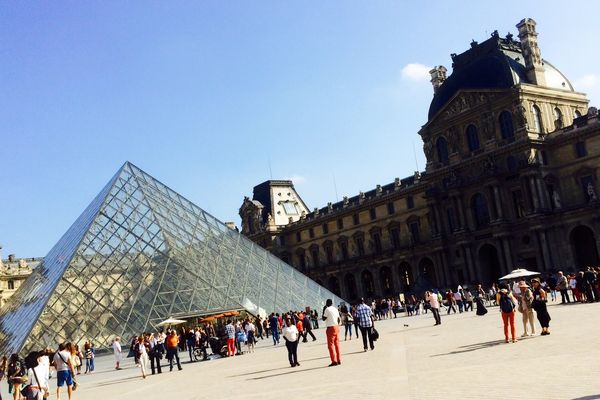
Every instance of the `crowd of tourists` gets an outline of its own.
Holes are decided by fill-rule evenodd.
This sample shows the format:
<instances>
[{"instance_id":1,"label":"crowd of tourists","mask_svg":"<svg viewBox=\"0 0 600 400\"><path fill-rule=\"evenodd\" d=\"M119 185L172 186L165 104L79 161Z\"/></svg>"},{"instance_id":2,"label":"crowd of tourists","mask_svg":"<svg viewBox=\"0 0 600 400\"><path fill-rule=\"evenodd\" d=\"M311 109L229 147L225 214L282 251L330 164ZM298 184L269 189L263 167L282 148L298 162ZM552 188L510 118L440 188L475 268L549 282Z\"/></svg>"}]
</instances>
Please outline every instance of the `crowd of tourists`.
<instances>
[{"instance_id":1,"label":"crowd of tourists","mask_svg":"<svg viewBox=\"0 0 600 400\"><path fill-rule=\"evenodd\" d=\"M421 296L414 294L404 297L379 299L367 301L362 299L355 304L334 305L331 299L327 300L319 318L318 310L290 311L255 317L231 318L218 325L208 323L194 327L168 328L156 332L137 335L124 345L120 337L115 337L112 344L116 370L122 369L124 350L128 349L127 356L132 357L143 378L147 377L149 364L151 374L162 374L164 357L168 363L169 371L182 370L179 352L188 353L190 362L208 359L210 349L213 357L228 357L254 353L257 340L272 340L275 347L284 341L290 366L299 367L298 347L302 343L318 340L312 331L319 328L319 321L324 322L331 367L341 365L340 342L342 328L345 341L361 337L364 351L373 350L379 334L375 328L375 322L404 315L410 317L431 312L436 327L442 323L441 311L445 309L446 314L472 312L482 316L488 313L488 307L497 305L503 322L504 342L518 342L515 323L517 313L521 314L523 330L521 337L536 336L535 317L541 327L540 336L550 335L550 316L546 302L558 302L558 294L562 304L593 302L600 301L600 268L590 268L583 271L565 274L561 271L543 278L524 279L492 284L488 289L477 284L473 289L458 285L455 289L430 289ZM93 342L87 341L81 349L74 343L60 344L57 351L48 348L30 353L22 360L17 353L0 360L0 380L7 380L13 400L41 400L49 395L53 368L56 372L56 399L61 400L61 392L65 391L70 400L77 385L76 375L82 374L94 373L96 352Z\"/></svg>"},{"instance_id":2,"label":"crowd of tourists","mask_svg":"<svg viewBox=\"0 0 600 400\"><path fill-rule=\"evenodd\" d=\"M55 371L57 381L56 400L61 400L61 391L65 388L69 400L71 400L73 392L77 387L76 375L80 375L83 363L85 363L85 369L84 374L93 373L95 368L95 350L92 341L86 341L83 353L77 345L69 342L60 344L57 351L47 348L40 351L32 351L23 359L16 353L8 357L4 356L0 363L0 380L5 377L9 387L9 392L14 400L41 400L50 396L50 387L49 383L52 376L52 367Z\"/></svg>"}]
</instances>

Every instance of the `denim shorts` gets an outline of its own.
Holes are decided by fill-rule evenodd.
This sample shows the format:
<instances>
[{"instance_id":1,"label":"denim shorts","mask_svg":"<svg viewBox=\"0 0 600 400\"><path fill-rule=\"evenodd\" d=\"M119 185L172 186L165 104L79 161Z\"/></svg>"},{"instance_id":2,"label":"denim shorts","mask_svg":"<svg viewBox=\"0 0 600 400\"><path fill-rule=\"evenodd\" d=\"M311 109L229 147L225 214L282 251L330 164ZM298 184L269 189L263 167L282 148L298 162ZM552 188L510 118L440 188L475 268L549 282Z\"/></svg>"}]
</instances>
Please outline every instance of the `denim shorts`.
<instances>
[{"instance_id":1,"label":"denim shorts","mask_svg":"<svg viewBox=\"0 0 600 400\"><path fill-rule=\"evenodd\" d=\"M58 371L57 374L57 387L61 387L65 385L69 386L73 384L73 380L72 375L70 370L66 370L68 371Z\"/></svg>"}]
</instances>

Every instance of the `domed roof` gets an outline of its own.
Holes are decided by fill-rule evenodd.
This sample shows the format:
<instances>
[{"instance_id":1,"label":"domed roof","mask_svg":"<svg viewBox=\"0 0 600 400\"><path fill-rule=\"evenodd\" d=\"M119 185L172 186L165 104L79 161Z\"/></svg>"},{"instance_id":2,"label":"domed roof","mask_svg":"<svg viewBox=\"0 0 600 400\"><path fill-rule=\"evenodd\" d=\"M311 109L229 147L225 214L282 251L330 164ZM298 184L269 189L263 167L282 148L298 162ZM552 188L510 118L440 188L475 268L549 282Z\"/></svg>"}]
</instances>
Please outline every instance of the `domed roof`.
<instances>
[{"instance_id":1,"label":"domed roof","mask_svg":"<svg viewBox=\"0 0 600 400\"><path fill-rule=\"evenodd\" d=\"M520 43L513 40L511 35L501 39L495 31L491 38L480 44L473 42L470 49L459 55L452 54L453 64L453 72L442 84L435 93L429 109L428 118L430 121L437 113L460 89L506 89L520 83L531 83L527 76L525 65ZM562 73L548 62L543 60L545 71L546 85L551 88L574 91L570 82Z\"/></svg>"}]
</instances>

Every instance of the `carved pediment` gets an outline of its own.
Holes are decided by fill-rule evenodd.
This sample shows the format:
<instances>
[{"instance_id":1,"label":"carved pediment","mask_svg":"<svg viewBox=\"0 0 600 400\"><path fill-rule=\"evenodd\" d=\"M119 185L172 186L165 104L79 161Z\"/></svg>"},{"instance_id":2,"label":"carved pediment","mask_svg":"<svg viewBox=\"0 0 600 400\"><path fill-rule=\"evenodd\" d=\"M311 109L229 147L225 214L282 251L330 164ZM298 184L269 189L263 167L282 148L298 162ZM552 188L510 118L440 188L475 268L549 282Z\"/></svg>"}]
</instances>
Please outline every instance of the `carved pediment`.
<instances>
[{"instance_id":1,"label":"carved pediment","mask_svg":"<svg viewBox=\"0 0 600 400\"><path fill-rule=\"evenodd\" d=\"M494 101L498 94L492 93L470 92L461 92L454 97L444 108L443 112L441 114L441 120L447 120L453 118L461 114L485 104L487 104Z\"/></svg>"}]
</instances>

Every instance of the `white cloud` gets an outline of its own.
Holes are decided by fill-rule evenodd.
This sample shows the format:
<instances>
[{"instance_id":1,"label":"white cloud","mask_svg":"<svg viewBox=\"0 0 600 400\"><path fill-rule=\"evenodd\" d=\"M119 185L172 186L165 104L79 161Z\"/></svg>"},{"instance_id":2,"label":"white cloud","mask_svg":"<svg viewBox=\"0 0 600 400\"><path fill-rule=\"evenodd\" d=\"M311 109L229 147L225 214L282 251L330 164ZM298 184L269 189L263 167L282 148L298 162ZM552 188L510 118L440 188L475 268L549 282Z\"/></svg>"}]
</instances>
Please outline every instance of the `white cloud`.
<instances>
[{"instance_id":1,"label":"white cloud","mask_svg":"<svg viewBox=\"0 0 600 400\"><path fill-rule=\"evenodd\" d=\"M430 76L429 72L432 68L422 64L416 63L410 63L402 68L401 72L401 76L403 80L408 80L416 82L427 82L430 80Z\"/></svg>"},{"instance_id":2,"label":"white cloud","mask_svg":"<svg viewBox=\"0 0 600 400\"><path fill-rule=\"evenodd\" d=\"M301 184L305 183L307 179L305 177L298 175L294 174L294 175L285 178L286 180L290 180L295 184Z\"/></svg>"},{"instance_id":3,"label":"white cloud","mask_svg":"<svg viewBox=\"0 0 600 400\"><path fill-rule=\"evenodd\" d=\"M600 76L593 74L586 74L580 78L576 79L574 83L575 83L575 87L576 91L579 88L587 89L596 87L600 85Z\"/></svg>"}]
</instances>

